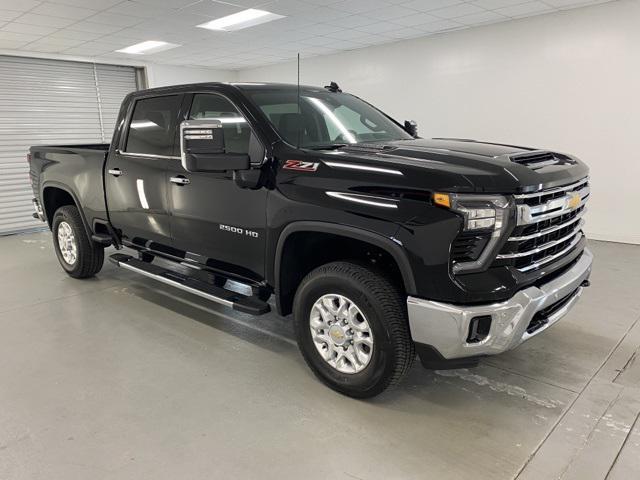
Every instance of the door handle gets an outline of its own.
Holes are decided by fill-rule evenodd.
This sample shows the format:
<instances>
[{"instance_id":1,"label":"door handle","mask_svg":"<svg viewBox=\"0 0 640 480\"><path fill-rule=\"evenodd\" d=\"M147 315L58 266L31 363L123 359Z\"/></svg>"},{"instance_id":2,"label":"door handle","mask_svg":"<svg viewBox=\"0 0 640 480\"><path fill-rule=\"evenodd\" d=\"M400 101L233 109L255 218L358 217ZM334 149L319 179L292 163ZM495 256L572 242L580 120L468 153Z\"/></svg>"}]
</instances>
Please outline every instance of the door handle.
<instances>
[{"instance_id":1,"label":"door handle","mask_svg":"<svg viewBox=\"0 0 640 480\"><path fill-rule=\"evenodd\" d=\"M190 180L187 178L183 176L178 176L176 177L172 177L170 178L170 182L171 182L178 185L186 185L190 184Z\"/></svg>"},{"instance_id":2,"label":"door handle","mask_svg":"<svg viewBox=\"0 0 640 480\"><path fill-rule=\"evenodd\" d=\"M108 173L116 177L120 176L124 173L118 168L113 168L115 169L110 169L109 168Z\"/></svg>"}]
</instances>

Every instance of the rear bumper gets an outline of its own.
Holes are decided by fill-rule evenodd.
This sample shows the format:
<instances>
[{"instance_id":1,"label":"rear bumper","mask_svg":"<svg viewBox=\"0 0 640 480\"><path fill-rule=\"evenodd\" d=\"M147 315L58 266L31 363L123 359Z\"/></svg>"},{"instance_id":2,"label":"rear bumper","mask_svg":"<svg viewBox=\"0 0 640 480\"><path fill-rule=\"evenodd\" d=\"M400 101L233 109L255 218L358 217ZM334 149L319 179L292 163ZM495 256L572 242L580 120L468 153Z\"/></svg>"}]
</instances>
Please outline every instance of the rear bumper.
<instances>
[{"instance_id":1,"label":"rear bumper","mask_svg":"<svg viewBox=\"0 0 640 480\"><path fill-rule=\"evenodd\" d=\"M562 318L573 306L582 293L583 287L591 272L593 254L586 248L578 261L568 270L560 276L538 287L530 287L520 291L507 301L493 304L476 306L461 306L431 301L408 296L407 303L410 328L414 343L429 347L445 360L449 360L498 354L514 348L530 338L542 332ZM491 320L488 332L482 338L469 341L471 324L474 318L490 316Z\"/></svg>"}]
</instances>

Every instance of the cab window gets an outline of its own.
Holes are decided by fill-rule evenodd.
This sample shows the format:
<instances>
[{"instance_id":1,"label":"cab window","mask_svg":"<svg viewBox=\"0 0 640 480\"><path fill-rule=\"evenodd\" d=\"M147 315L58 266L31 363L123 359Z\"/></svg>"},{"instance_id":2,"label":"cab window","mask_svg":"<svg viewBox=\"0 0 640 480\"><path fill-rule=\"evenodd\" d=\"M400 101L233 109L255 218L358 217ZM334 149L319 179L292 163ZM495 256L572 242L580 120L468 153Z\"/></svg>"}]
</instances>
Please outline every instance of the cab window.
<instances>
[{"instance_id":1,"label":"cab window","mask_svg":"<svg viewBox=\"0 0 640 480\"><path fill-rule=\"evenodd\" d=\"M175 123L180 105L180 95L173 95L141 99L136 101L128 131L128 135L124 151L128 153L136 153L154 155L169 156L173 155L173 151L175 135Z\"/></svg>"},{"instance_id":2,"label":"cab window","mask_svg":"<svg viewBox=\"0 0 640 480\"><path fill-rule=\"evenodd\" d=\"M189 119L193 120L200 119L206 119L217 120L221 122L224 130L226 152L245 154L250 153L250 145L252 134L250 126L246 120L230 101L221 96L213 94L195 94L190 111Z\"/></svg>"}]
</instances>

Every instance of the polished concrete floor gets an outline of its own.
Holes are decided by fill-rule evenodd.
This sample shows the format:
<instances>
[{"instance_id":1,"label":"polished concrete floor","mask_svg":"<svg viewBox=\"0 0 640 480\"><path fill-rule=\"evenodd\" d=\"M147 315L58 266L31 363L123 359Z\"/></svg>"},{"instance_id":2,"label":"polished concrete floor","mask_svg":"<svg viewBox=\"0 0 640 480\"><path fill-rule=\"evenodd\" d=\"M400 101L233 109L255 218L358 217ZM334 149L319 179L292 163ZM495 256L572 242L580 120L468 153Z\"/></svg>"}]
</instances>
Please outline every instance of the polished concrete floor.
<instances>
[{"instance_id":1,"label":"polished concrete floor","mask_svg":"<svg viewBox=\"0 0 640 480\"><path fill-rule=\"evenodd\" d=\"M95 279L81 281L68 278L57 265L49 232L0 238L0 479L136 479L494 479L640 479L640 321L640 247L592 241L596 259L591 285L573 312L555 327L506 355L486 359L476 369L429 372L416 365L403 385L373 400L360 402L338 395L316 381L297 352L289 322L272 314L258 319L242 315L114 267L109 262Z\"/></svg>"}]
</instances>

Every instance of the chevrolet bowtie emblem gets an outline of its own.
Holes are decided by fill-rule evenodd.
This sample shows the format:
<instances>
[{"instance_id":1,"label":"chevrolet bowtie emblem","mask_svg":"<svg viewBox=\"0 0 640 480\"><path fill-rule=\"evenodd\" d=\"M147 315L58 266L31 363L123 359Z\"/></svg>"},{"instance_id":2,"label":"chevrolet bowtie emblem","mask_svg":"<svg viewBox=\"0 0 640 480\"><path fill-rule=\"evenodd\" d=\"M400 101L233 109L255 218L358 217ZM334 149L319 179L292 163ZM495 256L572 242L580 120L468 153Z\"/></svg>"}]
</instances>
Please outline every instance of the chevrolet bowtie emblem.
<instances>
[{"instance_id":1,"label":"chevrolet bowtie emblem","mask_svg":"<svg viewBox=\"0 0 640 480\"><path fill-rule=\"evenodd\" d=\"M568 204L569 209L574 210L580 205L581 201L581 196L576 192L572 192L572 193L568 195L567 206Z\"/></svg>"}]
</instances>

